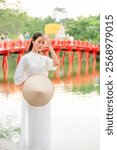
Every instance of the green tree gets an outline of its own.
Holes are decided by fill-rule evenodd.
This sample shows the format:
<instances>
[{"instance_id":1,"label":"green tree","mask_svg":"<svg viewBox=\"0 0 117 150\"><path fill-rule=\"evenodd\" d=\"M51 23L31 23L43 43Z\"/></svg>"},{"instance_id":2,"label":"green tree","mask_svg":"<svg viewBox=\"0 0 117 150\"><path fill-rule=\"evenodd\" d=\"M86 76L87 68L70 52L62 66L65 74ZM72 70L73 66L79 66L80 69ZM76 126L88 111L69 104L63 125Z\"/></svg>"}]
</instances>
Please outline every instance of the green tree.
<instances>
[{"instance_id":1,"label":"green tree","mask_svg":"<svg viewBox=\"0 0 117 150\"><path fill-rule=\"evenodd\" d=\"M26 15L25 13L19 13L18 10L10 9L0 9L0 23L1 21L0 26L0 34L3 33L11 35L17 35L21 30L23 26L23 21Z\"/></svg>"},{"instance_id":2,"label":"green tree","mask_svg":"<svg viewBox=\"0 0 117 150\"><path fill-rule=\"evenodd\" d=\"M5 0L0 0L0 3L5 3Z\"/></svg>"},{"instance_id":3,"label":"green tree","mask_svg":"<svg viewBox=\"0 0 117 150\"><path fill-rule=\"evenodd\" d=\"M23 11L19 8L21 6L18 6L18 8L16 7L18 9L6 9L4 8L0 9L0 34L4 33L9 35L10 38L17 38L20 33L26 34L24 33L29 32L31 36L34 32L39 31L43 33L44 33L44 28L46 24L52 23L56 23L55 19L54 19L50 16L43 18L39 17L35 18L27 15L27 13ZM70 18L63 19L62 22L64 25L65 29L65 33L73 36L76 40L78 39L84 41L91 41L94 43L99 43L100 41L100 16L98 15L99 16L95 16L83 17L81 16L76 19ZM3 3L3 0L0 0L0 3Z\"/></svg>"},{"instance_id":4,"label":"green tree","mask_svg":"<svg viewBox=\"0 0 117 150\"><path fill-rule=\"evenodd\" d=\"M99 18L100 20L99 16L91 16L87 17L78 17L76 20L72 19L66 19L64 22L65 27L66 31L66 33L67 33L74 36L74 39L79 39L85 41L93 41L95 43L99 43L100 38L99 34L100 36L100 22Z\"/></svg>"}]
</instances>

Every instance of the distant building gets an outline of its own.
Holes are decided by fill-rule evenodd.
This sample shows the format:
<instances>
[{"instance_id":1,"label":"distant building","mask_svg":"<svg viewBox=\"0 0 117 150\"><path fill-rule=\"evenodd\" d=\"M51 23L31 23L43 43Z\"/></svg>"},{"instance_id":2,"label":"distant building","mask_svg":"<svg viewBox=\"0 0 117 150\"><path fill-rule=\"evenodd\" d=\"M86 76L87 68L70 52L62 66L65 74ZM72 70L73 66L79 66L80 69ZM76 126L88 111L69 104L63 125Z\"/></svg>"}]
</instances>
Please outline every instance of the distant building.
<instances>
[{"instance_id":1,"label":"distant building","mask_svg":"<svg viewBox=\"0 0 117 150\"><path fill-rule=\"evenodd\" d=\"M65 8L59 8L57 7L53 9L53 16L52 14L53 19L54 19L58 22L59 22L63 19L67 18L67 10L66 12Z\"/></svg>"}]
</instances>

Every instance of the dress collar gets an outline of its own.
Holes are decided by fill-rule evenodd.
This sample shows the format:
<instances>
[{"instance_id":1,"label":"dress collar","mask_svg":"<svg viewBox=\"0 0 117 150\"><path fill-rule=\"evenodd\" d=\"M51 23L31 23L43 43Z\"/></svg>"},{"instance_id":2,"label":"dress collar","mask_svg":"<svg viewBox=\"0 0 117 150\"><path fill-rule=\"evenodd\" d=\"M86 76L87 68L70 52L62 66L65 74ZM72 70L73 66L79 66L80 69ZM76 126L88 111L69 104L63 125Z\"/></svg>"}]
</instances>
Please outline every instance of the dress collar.
<instances>
[{"instance_id":1,"label":"dress collar","mask_svg":"<svg viewBox=\"0 0 117 150\"><path fill-rule=\"evenodd\" d=\"M33 52L33 51L28 52L33 56L41 58L41 54Z\"/></svg>"}]
</instances>

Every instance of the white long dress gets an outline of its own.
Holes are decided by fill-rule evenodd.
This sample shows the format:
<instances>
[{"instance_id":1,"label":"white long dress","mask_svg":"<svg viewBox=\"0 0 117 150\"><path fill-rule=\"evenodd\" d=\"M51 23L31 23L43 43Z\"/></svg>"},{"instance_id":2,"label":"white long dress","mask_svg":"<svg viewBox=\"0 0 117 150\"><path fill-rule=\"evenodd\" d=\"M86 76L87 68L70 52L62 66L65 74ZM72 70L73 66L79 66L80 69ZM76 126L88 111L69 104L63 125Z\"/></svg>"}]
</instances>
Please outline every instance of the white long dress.
<instances>
[{"instance_id":1,"label":"white long dress","mask_svg":"<svg viewBox=\"0 0 117 150\"><path fill-rule=\"evenodd\" d=\"M40 107L36 107L32 106L26 102L27 101L23 99L22 104L22 112L21 131L20 146L20 150L51 150L51 127L50 108L50 101L49 103L45 105ZM41 74L42 75L48 76L48 70L52 70L54 69L53 64L53 60L50 58L49 57L34 53L35 52L30 51L30 52L24 55L21 59L17 66L14 77L14 81L16 85L23 83L27 78L33 75Z\"/></svg>"}]
</instances>

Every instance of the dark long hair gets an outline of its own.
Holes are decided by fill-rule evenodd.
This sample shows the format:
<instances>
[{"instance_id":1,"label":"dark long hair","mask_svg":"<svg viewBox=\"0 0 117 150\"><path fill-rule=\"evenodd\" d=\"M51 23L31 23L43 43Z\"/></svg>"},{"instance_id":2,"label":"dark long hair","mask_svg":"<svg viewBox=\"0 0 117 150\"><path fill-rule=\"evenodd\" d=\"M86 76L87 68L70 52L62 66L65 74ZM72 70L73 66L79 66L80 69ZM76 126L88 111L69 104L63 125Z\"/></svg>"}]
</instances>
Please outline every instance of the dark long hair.
<instances>
[{"instance_id":1,"label":"dark long hair","mask_svg":"<svg viewBox=\"0 0 117 150\"><path fill-rule=\"evenodd\" d=\"M28 49L27 53L31 51L33 47L33 45L32 41L34 41L39 37L43 36L43 34L39 32L38 32L34 33L34 35L32 37L32 39L28 48Z\"/></svg>"}]
</instances>

